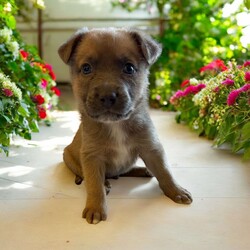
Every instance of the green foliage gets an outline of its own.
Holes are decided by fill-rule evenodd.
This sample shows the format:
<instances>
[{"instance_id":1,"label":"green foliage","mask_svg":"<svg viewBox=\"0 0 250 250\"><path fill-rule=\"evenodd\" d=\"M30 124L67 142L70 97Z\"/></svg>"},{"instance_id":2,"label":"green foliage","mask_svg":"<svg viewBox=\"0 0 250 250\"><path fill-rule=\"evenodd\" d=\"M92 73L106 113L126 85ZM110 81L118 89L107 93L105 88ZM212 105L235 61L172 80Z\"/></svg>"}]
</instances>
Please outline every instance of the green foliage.
<instances>
[{"instance_id":1,"label":"green foliage","mask_svg":"<svg viewBox=\"0 0 250 250\"><path fill-rule=\"evenodd\" d=\"M165 94L178 89L182 81L188 78L197 76L197 72L200 67L216 58L220 58L226 61L235 58L240 64L247 58L248 52L248 48L243 48L240 42L241 32L241 27L237 26L236 17L237 11L229 17L222 17L222 9L225 4L234 1L216 0L149 0L126 0L122 1L116 0L112 0L113 6L119 6L131 12L137 8L151 9L149 8L156 5L160 17L166 17L164 33L156 38L163 44L163 52L157 63L151 68L151 83L150 87L151 93L151 102L156 106L161 107L166 105L170 96ZM169 80L163 85L158 86L154 83L159 79L165 81L160 76L159 71L168 72ZM169 10L164 14L164 7L168 7ZM156 99L155 91L158 94ZM242 10L243 6L238 11Z\"/></svg>"},{"instance_id":2,"label":"green foliage","mask_svg":"<svg viewBox=\"0 0 250 250\"><path fill-rule=\"evenodd\" d=\"M0 152L4 151L8 155L8 148L11 142L12 135L18 135L26 139L31 139L31 132L39 132L38 122L42 119L50 120L49 115L49 111L52 107L57 105L57 101L59 92L55 85L55 76L50 65L44 63L38 55L36 48L26 45L15 28L16 24L14 14L18 11L14 0L0 0L0 75Z\"/></svg>"},{"instance_id":3,"label":"green foliage","mask_svg":"<svg viewBox=\"0 0 250 250\"><path fill-rule=\"evenodd\" d=\"M244 0L244 3L247 9L250 9L250 0Z\"/></svg>"},{"instance_id":4,"label":"green foliage","mask_svg":"<svg viewBox=\"0 0 250 250\"><path fill-rule=\"evenodd\" d=\"M243 66L239 66L233 61L217 75L214 75L215 68L210 67L216 64L210 64L203 69L213 73L210 77L207 73L206 76L203 80L198 81L194 79L190 79L189 84L184 90L179 90L170 98L171 102L175 107L178 110L177 121L186 123L200 135L204 135L210 139L214 139L214 145L219 146L225 143L230 144L233 153L243 151L243 158L246 160L250 159L250 61L245 62ZM197 87L202 85L199 91Z\"/></svg>"}]
</instances>

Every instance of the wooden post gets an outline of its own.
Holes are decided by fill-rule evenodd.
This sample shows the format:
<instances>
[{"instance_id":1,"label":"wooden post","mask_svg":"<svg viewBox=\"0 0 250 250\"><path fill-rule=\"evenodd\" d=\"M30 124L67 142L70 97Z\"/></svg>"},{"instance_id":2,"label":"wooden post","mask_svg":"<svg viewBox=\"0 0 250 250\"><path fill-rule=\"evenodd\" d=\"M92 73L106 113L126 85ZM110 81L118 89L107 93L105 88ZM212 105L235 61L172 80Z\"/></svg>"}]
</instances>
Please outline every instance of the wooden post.
<instances>
[{"instance_id":1,"label":"wooden post","mask_svg":"<svg viewBox=\"0 0 250 250\"><path fill-rule=\"evenodd\" d=\"M164 24L165 21L163 17L162 19L160 16L159 21L159 33L160 37L163 37L164 33L165 26L164 28L165 25Z\"/></svg>"},{"instance_id":2,"label":"wooden post","mask_svg":"<svg viewBox=\"0 0 250 250\"><path fill-rule=\"evenodd\" d=\"M43 39L42 24L42 10L40 9L38 9L38 23L37 27L38 39L38 49L39 55L42 59L43 57L43 48L42 44L43 40L42 37Z\"/></svg>"}]
</instances>

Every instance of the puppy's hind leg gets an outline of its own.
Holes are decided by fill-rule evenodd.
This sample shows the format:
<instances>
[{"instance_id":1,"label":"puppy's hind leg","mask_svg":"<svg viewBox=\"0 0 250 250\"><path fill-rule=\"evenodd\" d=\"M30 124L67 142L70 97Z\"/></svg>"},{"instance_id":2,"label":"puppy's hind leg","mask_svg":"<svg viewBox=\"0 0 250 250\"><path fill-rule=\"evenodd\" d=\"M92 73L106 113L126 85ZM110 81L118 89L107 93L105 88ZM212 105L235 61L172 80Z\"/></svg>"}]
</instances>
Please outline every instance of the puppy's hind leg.
<instances>
[{"instance_id":1,"label":"puppy's hind leg","mask_svg":"<svg viewBox=\"0 0 250 250\"><path fill-rule=\"evenodd\" d=\"M111 189L111 185L109 181L106 179L105 178L104 187L105 185L106 195L108 195ZM80 185L84 179L81 177L77 175L75 177L75 183L76 185Z\"/></svg>"},{"instance_id":2,"label":"puppy's hind leg","mask_svg":"<svg viewBox=\"0 0 250 250\"><path fill-rule=\"evenodd\" d=\"M75 159L77 159L74 154L73 155L71 150L70 152L70 146L67 146L64 151L63 158L64 162L69 169L75 174L75 184L79 185L81 184L83 180L83 176L80 164L80 162Z\"/></svg>"},{"instance_id":3,"label":"puppy's hind leg","mask_svg":"<svg viewBox=\"0 0 250 250\"><path fill-rule=\"evenodd\" d=\"M108 195L111 189L111 185L109 181L106 179L105 178L104 187L105 185L106 195Z\"/></svg>"}]
</instances>

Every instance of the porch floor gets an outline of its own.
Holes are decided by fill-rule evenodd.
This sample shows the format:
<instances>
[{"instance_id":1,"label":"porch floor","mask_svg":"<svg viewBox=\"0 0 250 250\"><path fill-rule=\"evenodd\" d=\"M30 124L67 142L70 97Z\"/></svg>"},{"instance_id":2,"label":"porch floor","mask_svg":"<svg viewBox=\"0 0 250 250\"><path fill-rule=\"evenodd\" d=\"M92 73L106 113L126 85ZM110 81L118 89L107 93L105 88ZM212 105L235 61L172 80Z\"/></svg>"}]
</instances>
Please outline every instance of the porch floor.
<instances>
[{"instance_id":1,"label":"porch floor","mask_svg":"<svg viewBox=\"0 0 250 250\"><path fill-rule=\"evenodd\" d=\"M155 179L122 177L117 180L111 180L112 188L108 198L108 220L95 225L90 225L80 217L85 204L86 194L84 184L78 186L74 184L74 176L66 167L62 161L63 148L70 143L79 123L79 114L75 111L60 111L54 113L55 119L51 127L41 126L41 133L34 134L31 141L16 138L12 147L8 158L0 154L0 235L1 249L29 249L35 250L44 249L79 249L94 250L127 249L144 250L148 249L193 250L248 250L250 245L250 162L242 162L241 156L232 154L226 150L211 148L212 142L204 138L200 138L186 126L175 124L174 113L151 110L151 115L167 154L173 174L178 182L192 193L194 201L191 205L178 205L163 195Z\"/></svg>"}]
</instances>

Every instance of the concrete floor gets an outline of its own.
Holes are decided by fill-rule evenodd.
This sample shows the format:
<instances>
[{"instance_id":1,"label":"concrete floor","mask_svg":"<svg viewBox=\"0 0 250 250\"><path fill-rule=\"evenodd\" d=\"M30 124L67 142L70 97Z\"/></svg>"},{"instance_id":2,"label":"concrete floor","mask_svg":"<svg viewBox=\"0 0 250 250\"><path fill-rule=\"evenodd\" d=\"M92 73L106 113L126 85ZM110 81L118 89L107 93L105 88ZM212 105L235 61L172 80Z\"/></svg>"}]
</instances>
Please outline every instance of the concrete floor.
<instances>
[{"instance_id":1,"label":"concrete floor","mask_svg":"<svg viewBox=\"0 0 250 250\"><path fill-rule=\"evenodd\" d=\"M180 184L192 193L194 200L191 205L178 205L163 195L155 179L131 178L126 177L111 181L112 188L108 198L108 220L95 225L90 225L80 217L84 207L86 196L84 184L77 187L74 183L74 176L65 166L62 160L62 152L64 147L70 143L79 123L79 117L76 111L61 112L54 112L55 121L51 127L41 126L41 133L35 134L30 142L16 137L8 158L0 154L0 249L6 250L13 249L26 250L52 249L61 250L66 249L107 250L111 249L124 250L168 249L173 250L245 250L250 249L250 162L242 162L240 155L231 155L227 150L213 149L210 141L199 137L185 126L176 124L174 118L175 114L161 111L150 111L162 142L167 153L173 174Z\"/></svg>"}]
</instances>

